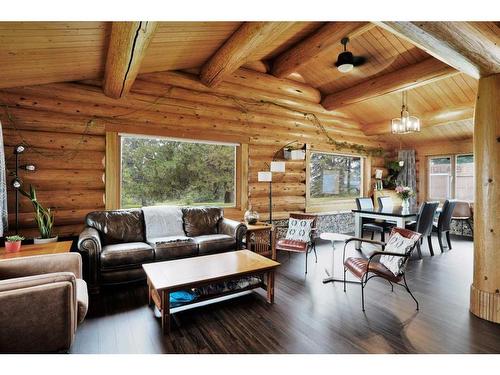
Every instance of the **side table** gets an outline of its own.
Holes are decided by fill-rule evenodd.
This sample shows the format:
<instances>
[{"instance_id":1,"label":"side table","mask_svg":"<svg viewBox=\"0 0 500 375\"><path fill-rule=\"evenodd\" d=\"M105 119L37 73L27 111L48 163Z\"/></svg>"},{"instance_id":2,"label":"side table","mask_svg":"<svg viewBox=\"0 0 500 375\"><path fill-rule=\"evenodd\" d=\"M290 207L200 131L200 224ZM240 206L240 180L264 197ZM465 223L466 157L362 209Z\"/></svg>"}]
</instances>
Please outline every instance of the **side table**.
<instances>
[{"instance_id":1,"label":"side table","mask_svg":"<svg viewBox=\"0 0 500 375\"><path fill-rule=\"evenodd\" d=\"M246 245L247 249L266 257L276 260L275 248L274 244L275 240L275 231L273 225L266 223L262 222L258 222L255 224L246 224L247 228L246 239Z\"/></svg>"},{"instance_id":2,"label":"side table","mask_svg":"<svg viewBox=\"0 0 500 375\"><path fill-rule=\"evenodd\" d=\"M331 241L332 247L332 258L331 273L326 268L325 271L329 277L323 279L323 283L339 281L343 282L343 279L335 278L334 274L335 266L334 268L335 261L334 263L335 257L335 242L344 242L352 237L344 234L336 233L325 232L320 234L320 239L327 240ZM346 280L346 282L352 282L347 280Z\"/></svg>"},{"instance_id":3,"label":"side table","mask_svg":"<svg viewBox=\"0 0 500 375\"><path fill-rule=\"evenodd\" d=\"M62 241L58 242L43 244L34 244L22 245L20 250L16 252L7 252L4 247L0 248L0 260L21 257L52 254L63 253L70 252L73 241Z\"/></svg>"}]
</instances>

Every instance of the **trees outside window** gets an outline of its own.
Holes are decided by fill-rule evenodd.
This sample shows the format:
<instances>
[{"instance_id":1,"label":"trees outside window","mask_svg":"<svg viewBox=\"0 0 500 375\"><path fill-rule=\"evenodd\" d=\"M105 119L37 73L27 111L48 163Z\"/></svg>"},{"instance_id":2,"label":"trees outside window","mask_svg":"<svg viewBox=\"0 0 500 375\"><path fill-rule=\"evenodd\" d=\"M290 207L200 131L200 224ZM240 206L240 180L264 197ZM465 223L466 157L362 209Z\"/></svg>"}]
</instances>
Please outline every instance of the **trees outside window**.
<instances>
[{"instance_id":1,"label":"trees outside window","mask_svg":"<svg viewBox=\"0 0 500 375\"><path fill-rule=\"evenodd\" d=\"M361 157L352 156L328 153L311 152L309 169L310 173L309 179L310 189L310 199L314 202L354 198L360 196L362 191L362 161Z\"/></svg>"},{"instance_id":2,"label":"trees outside window","mask_svg":"<svg viewBox=\"0 0 500 375\"><path fill-rule=\"evenodd\" d=\"M235 207L236 145L188 142L158 138L131 136L121 136L121 142L121 176L121 207L125 208L164 204L169 205L214 205L224 207Z\"/></svg>"}]
</instances>

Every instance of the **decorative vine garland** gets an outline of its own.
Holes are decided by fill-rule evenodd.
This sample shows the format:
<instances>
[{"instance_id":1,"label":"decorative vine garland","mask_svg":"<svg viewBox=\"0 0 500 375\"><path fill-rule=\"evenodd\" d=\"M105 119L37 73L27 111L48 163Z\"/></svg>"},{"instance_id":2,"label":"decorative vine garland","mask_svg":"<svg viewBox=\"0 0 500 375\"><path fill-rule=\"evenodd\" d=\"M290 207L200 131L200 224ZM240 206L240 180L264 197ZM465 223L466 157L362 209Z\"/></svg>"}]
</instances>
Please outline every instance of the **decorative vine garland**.
<instances>
[{"instance_id":1,"label":"decorative vine garland","mask_svg":"<svg viewBox=\"0 0 500 375\"><path fill-rule=\"evenodd\" d=\"M267 100L261 100L257 102L253 100L238 98L231 95L226 95L215 93L209 93L213 96L224 99L233 101L236 105L242 114L249 114L248 106L263 106L261 105L274 106L298 113L303 116L305 120L311 122L324 136L328 144L332 146L337 151L348 150L361 155L380 157L385 155L385 150L382 148L368 147L344 141L339 141L335 140L314 113L305 112L280 104ZM74 150L62 150L63 155L69 159L74 159L84 145L92 126L96 125L96 120L101 120L109 123L120 118L125 118L129 115L141 111L148 110L160 103L161 99L169 97L174 86L169 86L165 93L159 96L142 108L137 109L123 113L105 117L101 116L94 116L86 121L84 130ZM4 109L11 127L17 132L21 139L23 144L31 148L34 152L44 156L55 156L49 152L43 152L28 143L16 126L14 118L10 112L8 104L1 104Z\"/></svg>"}]
</instances>

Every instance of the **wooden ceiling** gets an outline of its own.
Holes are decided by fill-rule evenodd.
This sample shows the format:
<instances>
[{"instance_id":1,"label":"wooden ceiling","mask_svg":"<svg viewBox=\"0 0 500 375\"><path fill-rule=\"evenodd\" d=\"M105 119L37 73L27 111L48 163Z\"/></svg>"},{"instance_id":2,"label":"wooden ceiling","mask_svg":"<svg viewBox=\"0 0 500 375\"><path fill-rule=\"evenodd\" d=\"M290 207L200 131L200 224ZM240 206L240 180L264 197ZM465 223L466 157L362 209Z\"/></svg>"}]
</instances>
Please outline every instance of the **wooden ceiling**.
<instances>
[{"instance_id":1,"label":"wooden ceiling","mask_svg":"<svg viewBox=\"0 0 500 375\"><path fill-rule=\"evenodd\" d=\"M448 22L442 27L436 23L410 23L392 22L372 24L359 22L289 22L252 23L230 22L157 22L153 27L142 56L137 57L137 73L147 73L169 70L198 69L203 80L203 73L216 72L214 84L232 73L228 67L240 66L275 74L276 64L295 59L296 69L283 70L288 78L297 80L317 89L324 98L332 94L343 98L358 87L363 91L367 87L379 88L359 101L346 100L338 110L361 124L368 134L378 135L383 124L399 114L401 106L401 90L408 89L410 111L427 119L432 117L432 126L425 126L420 134L405 137L405 142L416 143L436 139L462 139L472 136L472 124L469 113L439 122L440 112L473 105L477 89L477 81L471 72L476 68L478 74L487 70L494 72L499 68L500 22ZM102 79L110 65L108 50L114 26L109 22L0 22L0 88L41 84L55 82ZM441 37L445 39L458 30L465 41L469 38L482 38L481 43L490 48L485 55L489 61L478 61L476 66L470 63L478 56L478 51L466 52L457 57L448 50L460 41L452 41L443 46L427 42L432 38ZM346 74L340 73L334 66L337 56L343 50L338 38L347 35L351 38L347 50L366 58L366 63ZM427 77L416 85L414 81L391 83L415 68ZM228 51L237 56L239 60L228 60ZM467 71L468 75L456 71L447 65ZM436 57L445 62L446 70ZM476 49L478 43L469 43ZM415 30L420 31L415 38Z\"/></svg>"}]
</instances>

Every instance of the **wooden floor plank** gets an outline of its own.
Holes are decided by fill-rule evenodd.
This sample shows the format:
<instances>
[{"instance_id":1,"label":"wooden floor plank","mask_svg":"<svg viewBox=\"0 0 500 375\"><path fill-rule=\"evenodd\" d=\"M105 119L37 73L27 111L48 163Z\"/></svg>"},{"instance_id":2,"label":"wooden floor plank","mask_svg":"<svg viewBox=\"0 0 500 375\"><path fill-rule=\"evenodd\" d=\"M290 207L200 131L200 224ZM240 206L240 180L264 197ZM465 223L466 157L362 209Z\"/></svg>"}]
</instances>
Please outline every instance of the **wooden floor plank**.
<instances>
[{"instance_id":1,"label":"wooden floor plank","mask_svg":"<svg viewBox=\"0 0 500 375\"><path fill-rule=\"evenodd\" d=\"M452 237L453 250L440 254L435 236L436 257L425 256L423 260L412 260L407 271L408 282L421 306L420 312L415 311L415 304L404 290L396 286L393 294L386 281L374 279L370 281L366 290L366 313L361 312L361 294L359 285L347 285L347 293L343 292L341 284L322 284L325 267L329 268L331 263L331 248L328 242L318 245L318 263L314 263L314 257L310 257L308 275L304 275L304 254L293 255L289 261L287 254L279 254L282 265L277 273L275 305L267 305L264 292L260 291L234 299L178 313L169 336L162 336L159 321L147 305L147 288L143 283L106 289L99 295L91 298L88 317L78 331L71 353L500 353L500 326L477 318L469 313L469 289L472 278L472 241ZM341 250L336 250L336 276L342 275Z\"/></svg>"}]
</instances>

